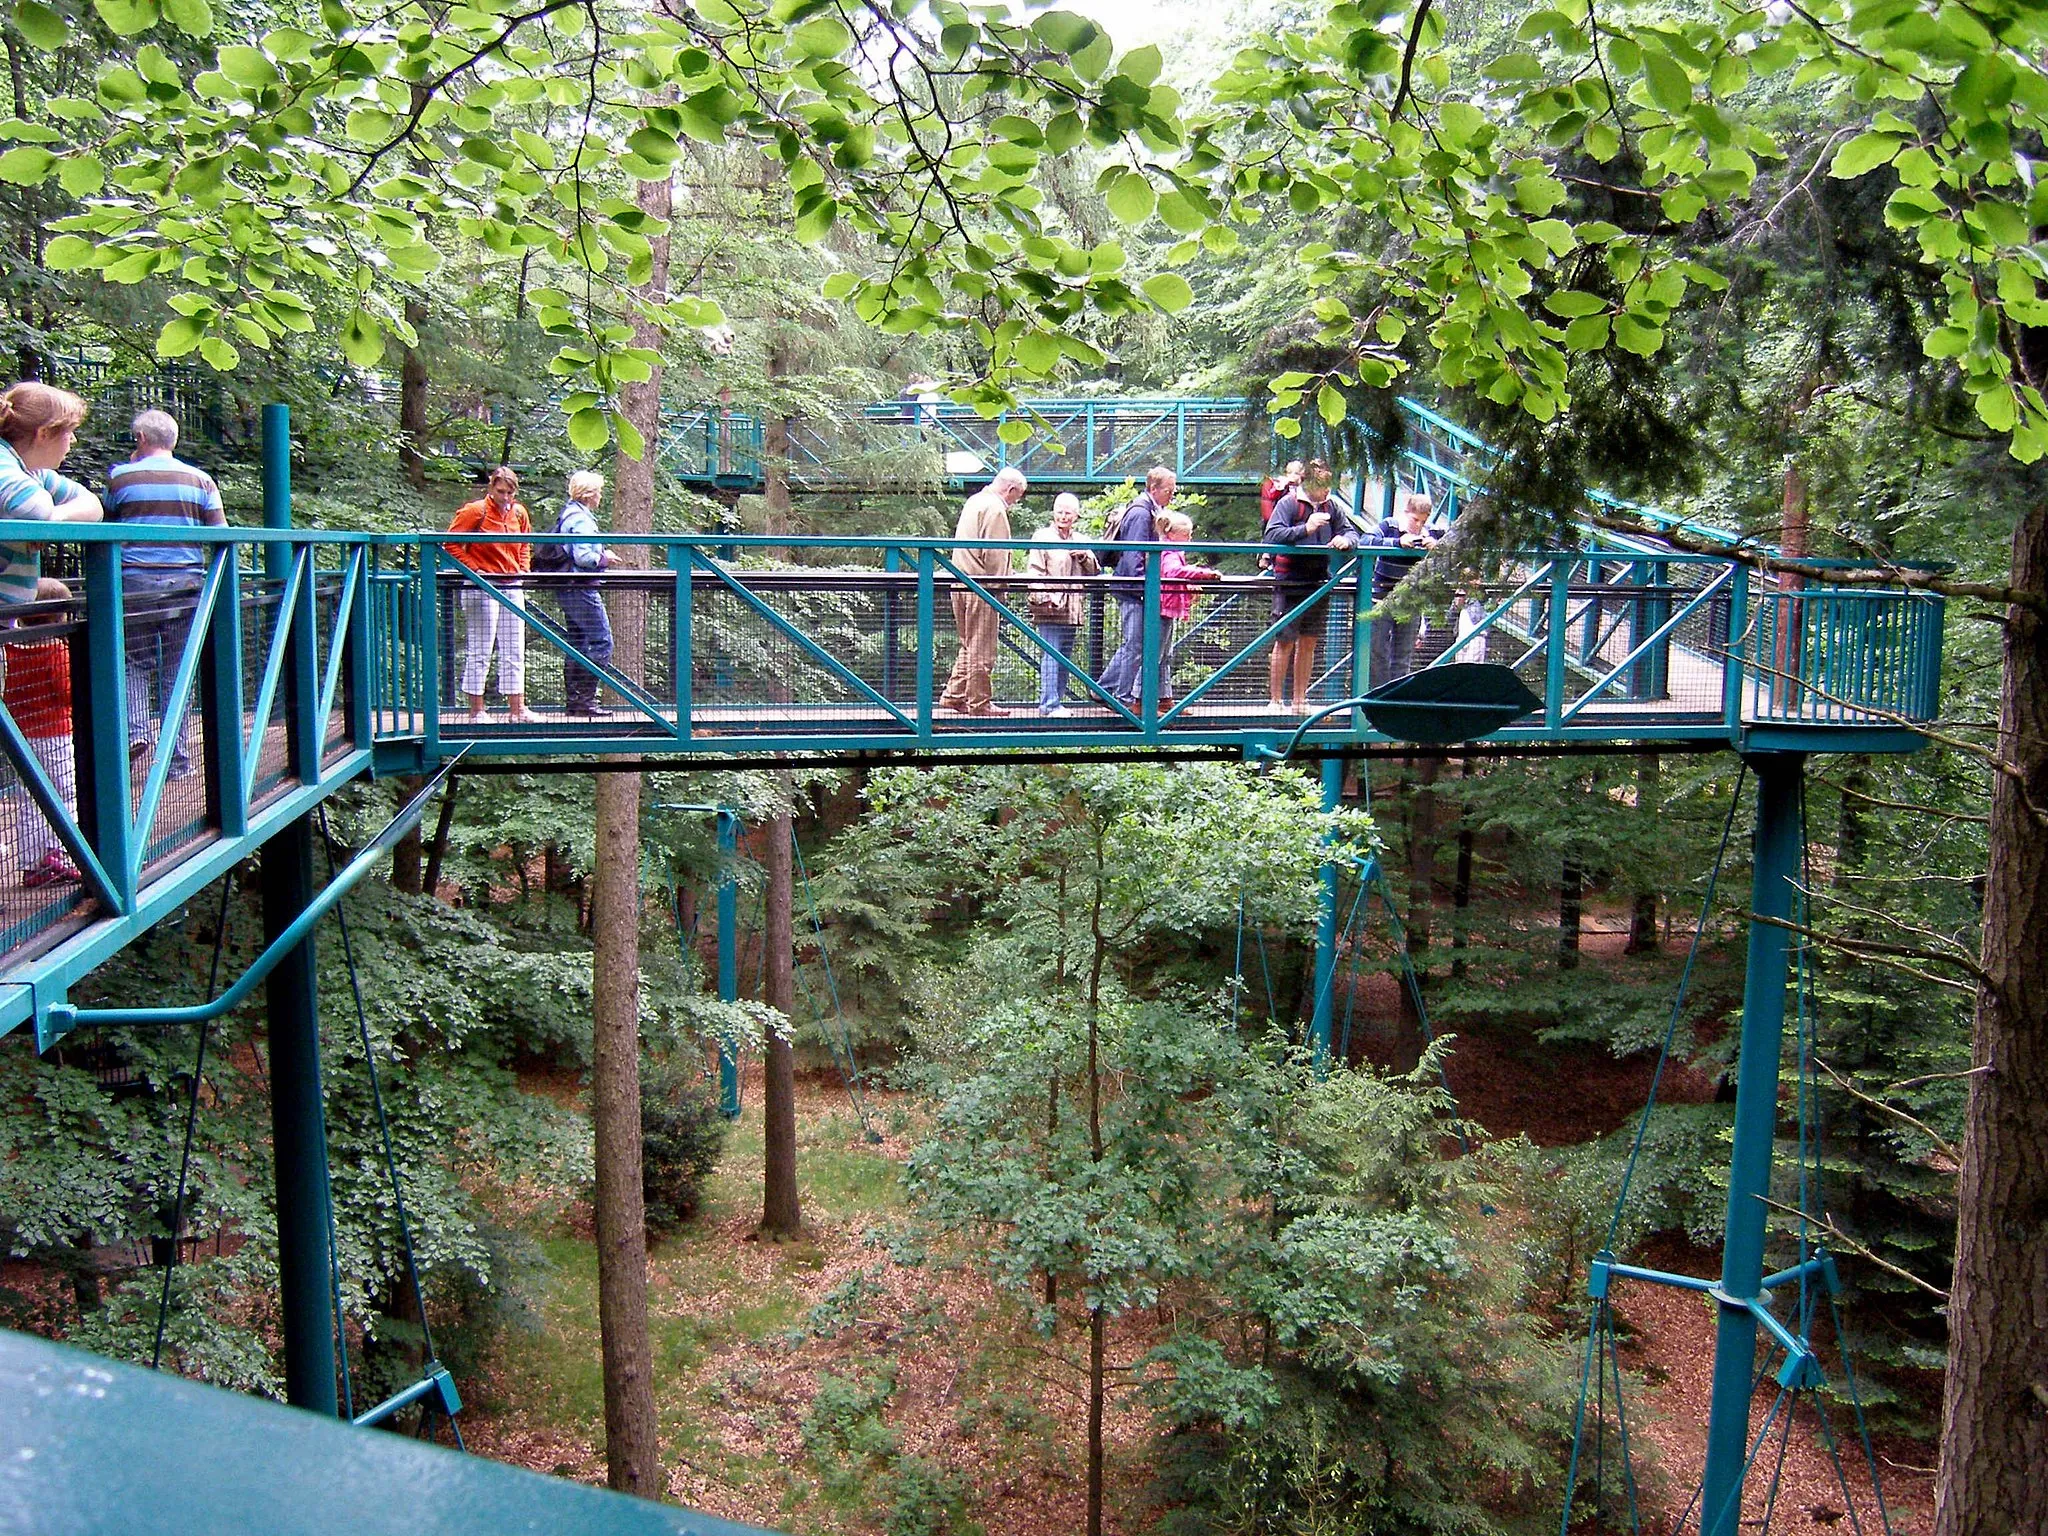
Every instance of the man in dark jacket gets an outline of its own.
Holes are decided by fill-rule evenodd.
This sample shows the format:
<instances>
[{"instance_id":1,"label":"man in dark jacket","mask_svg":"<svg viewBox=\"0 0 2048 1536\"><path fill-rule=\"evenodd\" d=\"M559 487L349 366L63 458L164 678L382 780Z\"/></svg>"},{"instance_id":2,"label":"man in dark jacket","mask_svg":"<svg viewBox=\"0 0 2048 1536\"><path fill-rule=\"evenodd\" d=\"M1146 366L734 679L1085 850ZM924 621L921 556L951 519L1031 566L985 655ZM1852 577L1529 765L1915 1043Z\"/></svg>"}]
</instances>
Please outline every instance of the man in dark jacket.
<instances>
[{"instance_id":1,"label":"man in dark jacket","mask_svg":"<svg viewBox=\"0 0 2048 1536\"><path fill-rule=\"evenodd\" d=\"M1357 530L1331 493L1333 474L1325 461L1313 460L1305 466L1300 487L1279 500L1263 534L1264 542L1282 547L1273 557L1275 584L1272 617L1290 620L1277 634L1269 662L1269 701L1275 711L1307 711L1317 649L1326 618L1328 595L1309 600L1330 576L1329 551L1350 551L1358 546ZM1291 706L1287 696L1290 676L1294 686Z\"/></svg>"},{"instance_id":2,"label":"man in dark jacket","mask_svg":"<svg viewBox=\"0 0 2048 1536\"><path fill-rule=\"evenodd\" d=\"M1126 549L1119 553L1110 574L1117 579L1112 586L1119 617L1120 643L1097 682L1127 707L1135 707L1141 700L1143 680L1142 658L1145 597L1144 578L1150 553L1141 549ZM1155 514L1168 508L1177 488L1176 472L1164 466L1156 466L1148 473L1145 491L1126 507L1114 529L1113 542L1124 544L1156 542Z\"/></svg>"},{"instance_id":3,"label":"man in dark jacket","mask_svg":"<svg viewBox=\"0 0 2048 1536\"><path fill-rule=\"evenodd\" d=\"M1411 493L1397 497L1394 517L1380 521L1377 531L1362 542L1375 553L1372 594L1376 613L1383 609L1398 587L1440 539L1427 528L1434 504L1427 494ZM1371 682L1374 688L1413 671L1413 655L1419 620L1415 617L1397 618L1381 613L1373 621L1371 648Z\"/></svg>"}]
</instances>

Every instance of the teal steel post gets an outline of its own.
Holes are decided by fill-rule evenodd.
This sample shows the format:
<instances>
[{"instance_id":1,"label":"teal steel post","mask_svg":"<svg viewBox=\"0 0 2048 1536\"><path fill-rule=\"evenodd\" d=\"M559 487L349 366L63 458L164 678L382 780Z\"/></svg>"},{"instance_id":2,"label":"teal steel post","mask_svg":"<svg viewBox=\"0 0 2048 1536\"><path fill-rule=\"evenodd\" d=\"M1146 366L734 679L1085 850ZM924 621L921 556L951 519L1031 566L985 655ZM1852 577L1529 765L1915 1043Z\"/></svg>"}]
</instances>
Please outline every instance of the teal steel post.
<instances>
[{"instance_id":1,"label":"teal steel post","mask_svg":"<svg viewBox=\"0 0 2048 1536\"><path fill-rule=\"evenodd\" d=\"M1569 555L1558 555L1552 561L1548 598L1548 612L1545 632L1546 648L1546 671L1544 724L1555 730L1563 723L1562 714L1566 699L1569 614L1569 576L1575 562Z\"/></svg>"},{"instance_id":2,"label":"teal steel post","mask_svg":"<svg viewBox=\"0 0 2048 1536\"><path fill-rule=\"evenodd\" d=\"M719 1000L730 1003L738 1000L737 951L738 887L734 865L737 854L738 814L721 809L716 816L717 845L720 863L720 880L717 897L717 983ZM737 1058L731 1046L722 1043L719 1050L719 1087L721 1112L727 1119L737 1119L741 1113L740 1078Z\"/></svg>"},{"instance_id":3,"label":"teal steel post","mask_svg":"<svg viewBox=\"0 0 2048 1536\"><path fill-rule=\"evenodd\" d=\"M1721 1283L1711 1292L1719 1307L1702 1498L1702 1536L1738 1536L1754 1380L1757 1320L1748 1303L1762 1295L1769 1192L1777 1120L1780 1065L1788 983L1789 931L1778 924L1790 921L1804 838L1801 816L1802 755L1773 753L1750 758L1758 780L1758 810L1754 836L1752 906L1737 1076L1737 1093Z\"/></svg>"},{"instance_id":4,"label":"teal steel post","mask_svg":"<svg viewBox=\"0 0 2048 1536\"><path fill-rule=\"evenodd\" d=\"M267 980L267 1015L272 1089L275 1195L287 1401L332 1416L338 1411L334 1363L335 1316L332 1298L332 1252L329 1221L330 1189L321 1067L314 942L310 933L277 964ZM282 937L313 900L313 831L310 817L300 817L271 838L261 851L262 903L267 943ZM291 527L288 407L273 403L262 410L262 476L265 527ZM293 555L288 544L272 544L266 550L266 570L275 579L287 575ZM309 649L311 625L294 636L294 649ZM292 623L296 615L279 612L277 623ZM287 669L296 686L300 667ZM296 706L287 715L296 722Z\"/></svg>"},{"instance_id":5,"label":"teal steel post","mask_svg":"<svg viewBox=\"0 0 2048 1536\"><path fill-rule=\"evenodd\" d=\"M122 912L133 911L136 897L134 838L147 838L150 829L134 827L127 719L121 546L109 542L83 545L84 583L89 621L71 643L72 705L76 731L74 753L79 828L111 880Z\"/></svg>"},{"instance_id":6,"label":"teal steel post","mask_svg":"<svg viewBox=\"0 0 2048 1536\"><path fill-rule=\"evenodd\" d=\"M1314 975L1314 999L1310 1028L1310 1043L1314 1066L1319 1075L1327 1070L1331 1052L1333 1013L1333 982L1337 961L1339 867L1334 857L1325 857L1321 869ZM1343 759L1333 756L1322 759L1322 809L1329 814L1340 806L1344 771Z\"/></svg>"}]
</instances>

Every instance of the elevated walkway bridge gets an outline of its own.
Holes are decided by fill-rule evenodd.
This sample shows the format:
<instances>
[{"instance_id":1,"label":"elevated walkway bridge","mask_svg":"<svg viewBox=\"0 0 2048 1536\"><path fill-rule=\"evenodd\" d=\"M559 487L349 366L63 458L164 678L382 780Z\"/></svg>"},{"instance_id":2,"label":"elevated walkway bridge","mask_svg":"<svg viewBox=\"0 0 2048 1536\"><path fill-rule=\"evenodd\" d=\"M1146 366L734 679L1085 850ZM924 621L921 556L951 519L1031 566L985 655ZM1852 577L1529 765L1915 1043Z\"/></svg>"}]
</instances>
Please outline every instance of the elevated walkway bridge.
<instances>
[{"instance_id":1,"label":"elevated walkway bridge","mask_svg":"<svg viewBox=\"0 0 2048 1536\"><path fill-rule=\"evenodd\" d=\"M81 1023L193 1022L218 1016L267 981L286 1386L292 1403L334 1415L332 1264L312 928L390 842L392 829L317 891L310 813L362 778L519 768L736 767L806 761L1086 760L1214 754L1267 760L1293 749L1322 760L1326 804L1341 786L1340 755L1417 747L1369 701L1372 551L1335 553L1319 587L1278 596L1253 543L1194 541L1225 574L1204 584L1191 617L1166 626L1157 559L1136 584L1077 578L1078 638L1071 658L1046 643L1031 618L1028 538L972 547L1009 553L1012 574L978 577L950 539L672 536L608 540L635 558L603 576L480 577L455 556L479 535L323 533L289 528L282 407L274 407L265 461L268 528L195 531L0 522L0 541L32 544L81 573L70 598L8 610L0 742L9 770L0 819L0 1033L31 1029L41 1050ZM1646 513L1626 535L1584 526L1568 548L1459 550L1452 589L1412 583L1403 593L1427 625L1419 679L1474 661L1513 690L1513 710L1425 751L1726 750L1744 754L1759 775L1753 902L1730 1202L1708 1474L1717 1496L1741 1482L1762 1278L1764 1205L1769 1185L1806 754L1913 751L1938 712L1943 604L1927 592L1812 582L1786 589L1731 559L1686 552ZM87 974L264 844L264 956L209 1005L80 1010L70 994ZM1153 413L1144 429L1089 401L1076 480L1018 450L1036 486L1122 481L1154 461L1251 484L1242 449ZM1418 432L1376 482L1430 488L1447 514L1475 482L1485 447L1416 407ZM459 674L473 634L507 627L525 638L527 720L469 713ZM958 646L955 605L993 611L995 713L967 716L941 706ZM199 545L205 566L191 591L141 600L123 592L121 550L126 542ZM127 1372L100 1373L135 1409L106 1418L112 1464L144 1465L176 1437L149 1427L154 1391ZM1269 708L1266 662L1283 625L1318 641L1307 714ZM0 1337L0 1373L16 1384L83 1379L98 1366ZM103 1491L50 1455L14 1485L54 1510ZM1117 699L1094 680L1125 638L1125 614L1139 627L1141 694ZM572 608L597 592L619 641L608 663L579 650ZM1326 866L1316 974L1335 975L1337 871ZM33 1406L20 1415L25 1444L55 1444L79 1432ZM570 671L596 673L601 708L571 713ZM564 1529L638 1529L607 1509L565 1513ZM1068 687L1067 714L1035 712L1045 670ZM241 1410L166 1396L170 1411L195 1422ZM82 879L45 879L41 851L53 846ZM424 1466L391 1474L414 1488L439 1474ZM531 1489L504 1495L534 1509L553 1495ZM1311 1033L1328 1044L1326 1006Z\"/></svg>"},{"instance_id":2,"label":"elevated walkway bridge","mask_svg":"<svg viewBox=\"0 0 2048 1536\"><path fill-rule=\"evenodd\" d=\"M792 489L809 493L943 487L956 491L984 483L1003 467L1016 466L1038 486L1087 492L1143 479L1152 465L1167 464L1187 488L1223 492L1250 491L1266 473L1253 424L1262 411L1246 399L1080 397L1032 399L1022 411L989 417L948 400L899 400L846 407L834 415L797 417L787 422L784 466ZM673 414L660 435L661 463L679 484L722 496L761 492L768 465L765 422L753 412L709 405ZM1023 443L1008 442L1003 434L1022 421L1033 429Z\"/></svg>"},{"instance_id":3,"label":"elevated walkway bridge","mask_svg":"<svg viewBox=\"0 0 2048 1536\"><path fill-rule=\"evenodd\" d=\"M176 535L208 551L205 583L177 604L124 602L118 565L123 528L66 528L86 572L80 595L16 611L0 737L12 770L4 847L61 846L84 875L83 883L25 886L18 871L0 880L0 1029L46 1018L73 982L344 784L365 774L427 774L463 752L464 768L621 754L653 766L750 766L770 759L935 758L964 751L1045 756L1255 754L1289 739L1304 721L1268 708L1267 657L1281 623L1256 545L1193 543L1228 574L1205 584L1193 617L1164 630L1156 560L1142 584L1144 689L1134 704L1116 700L1094 680L1123 639L1111 581L1077 581L1083 622L1072 659L1060 658L1030 620L1027 577L970 578L950 540L613 538L613 549L639 544L652 569L492 582L453 558L464 537L228 530ZM1590 537L1584 549L1500 553L1490 576L1427 608L1427 664L1482 661L1513 669L1541 705L1483 740L1489 751L1581 747L1871 752L1910 750L1937 707L1941 600L1902 590L1777 589L1728 560ZM1319 640L1310 705L1339 704L1369 690L1370 551L1334 557L1322 589L1300 604ZM526 636L528 722L469 717L459 678L470 627L510 610ZM560 608L564 589L595 582L620 638L598 718L568 713L565 668L582 666ZM950 713L940 703L958 645L951 609L959 596L995 608L997 717ZM64 646L70 662L76 813L36 739L46 704L26 691L35 646ZM1307 724L1299 746L1310 755L1393 742L1352 709ZM1065 678L1071 713L1047 718L1034 710L1044 664ZM174 762L177 734L128 722L187 714L188 772ZM1031 544L1004 545L1021 574Z\"/></svg>"}]
</instances>

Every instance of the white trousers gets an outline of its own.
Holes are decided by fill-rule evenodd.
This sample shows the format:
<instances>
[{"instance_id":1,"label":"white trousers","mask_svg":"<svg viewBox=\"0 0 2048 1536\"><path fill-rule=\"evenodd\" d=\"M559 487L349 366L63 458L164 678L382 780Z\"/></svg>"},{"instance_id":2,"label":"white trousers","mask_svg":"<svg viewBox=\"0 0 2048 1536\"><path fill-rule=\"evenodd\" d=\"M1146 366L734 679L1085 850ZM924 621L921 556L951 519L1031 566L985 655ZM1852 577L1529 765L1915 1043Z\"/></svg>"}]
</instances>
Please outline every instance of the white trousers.
<instances>
[{"instance_id":1,"label":"white trousers","mask_svg":"<svg viewBox=\"0 0 2048 1536\"><path fill-rule=\"evenodd\" d=\"M40 863L52 849L62 845L25 787L17 783L7 796L15 825L15 840L20 866L25 872ZM25 738L29 747L42 766L74 823L77 811L73 737L69 735Z\"/></svg>"},{"instance_id":2,"label":"white trousers","mask_svg":"<svg viewBox=\"0 0 2048 1536\"><path fill-rule=\"evenodd\" d=\"M507 697L525 694L525 624L518 610L524 610L526 595L523 589L506 590L504 604L485 592L465 584L459 595L465 630L465 644L462 691L469 696L483 696L494 651L498 657L500 689Z\"/></svg>"}]
</instances>

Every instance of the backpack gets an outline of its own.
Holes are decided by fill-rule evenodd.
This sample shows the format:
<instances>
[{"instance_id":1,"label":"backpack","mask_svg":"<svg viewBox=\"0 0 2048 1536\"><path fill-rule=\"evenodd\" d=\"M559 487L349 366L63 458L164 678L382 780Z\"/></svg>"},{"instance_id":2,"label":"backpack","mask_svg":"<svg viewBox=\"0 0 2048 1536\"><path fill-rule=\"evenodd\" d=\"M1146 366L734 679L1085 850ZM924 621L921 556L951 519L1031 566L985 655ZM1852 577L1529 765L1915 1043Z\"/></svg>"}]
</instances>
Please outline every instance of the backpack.
<instances>
[{"instance_id":1,"label":"backpack","mask_svg":"<svg viewBox=\"0 0 2048 1536\"><path fill-rule=\"evenodd\" d=\"M575 569L567 538L557 537L536 539L532 546L530 566L535 573L567 573ZM565 513L563 518L559 518L555 532L559 536L562 532L562 524L566 518Z\"/></svg>"},{"instance_id":2,"label":"backpack","mask_svg":"<svg viewBox=\"0 0 2048 1536\"><path fill-rule=\"evenodd\" d=\"M1124 526L1129 520L1130 514L1136 504L1135 500L1105 520L1104 539L1110 542L1096 547L1097 558L1104 571L1113 572L1117 562L1127 551L1117 547L1114 541L1122 540Z\"/></svg>"}]
</instances>

